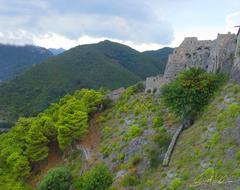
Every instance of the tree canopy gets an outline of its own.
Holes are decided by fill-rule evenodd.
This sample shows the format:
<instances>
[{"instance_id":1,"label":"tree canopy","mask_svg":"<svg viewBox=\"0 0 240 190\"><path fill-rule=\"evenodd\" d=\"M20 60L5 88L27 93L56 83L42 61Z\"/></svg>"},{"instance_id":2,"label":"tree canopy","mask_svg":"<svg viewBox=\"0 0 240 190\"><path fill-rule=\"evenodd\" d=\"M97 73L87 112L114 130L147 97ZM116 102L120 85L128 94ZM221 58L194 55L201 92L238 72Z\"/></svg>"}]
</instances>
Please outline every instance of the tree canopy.
<instances>
[{"instance_id":1,"label":"tree canopy","mask_svg":"<svg viewBox=\"0 0 240 190\"><path fill-rule=\"evenodd\" d=\"M177 76L175 80L174 80L162 87L161 92L161 97L166 106L170 108L174 113L183 118L189 117L191 118L196 116L203 108L209 101L209 100L213 95L223 81L224 77L222 74L215 74L209 73L199 68L190 68L190 69L181 73Z\"/></svg>"},{"instance_id":2,"label":"tree canopy","mask_svg":"<svg viewBox=\"0 0 240 190\"><path fill-rule=\"evenodd\" d=\"M54 103L47 109L36 117L28 118L20 118L14 127L8 132L0 135L0 182L0 189L4 189L6 190L11 189L17 184L24 189L24 180L30 175L31 167L36 163L47 158L49 150L49 145L57 139L60 149L65 150L77 139L80 139L88 131L88 122L90 115L97 111L98 108L102 103L104 99L104 94L94 90L82 89L84 90L77 91L72 95L67 95L60 100L59 103ZM18 189L22 189L19 186Z\"/></svg>"}]
</instances>

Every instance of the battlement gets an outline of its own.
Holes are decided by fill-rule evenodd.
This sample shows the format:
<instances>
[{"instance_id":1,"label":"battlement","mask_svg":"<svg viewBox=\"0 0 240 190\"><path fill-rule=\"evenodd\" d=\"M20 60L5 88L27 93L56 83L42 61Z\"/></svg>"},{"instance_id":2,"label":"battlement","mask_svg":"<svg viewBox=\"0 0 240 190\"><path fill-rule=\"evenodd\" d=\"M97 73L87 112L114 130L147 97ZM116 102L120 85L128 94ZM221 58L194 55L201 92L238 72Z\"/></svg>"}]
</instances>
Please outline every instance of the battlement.
<instances>
[{"instance_id":1,"label":"battlement","mask_svg":"<svg viewBox=\"0 0 240 190\"><path fill-rule=\"evenodd\" d=\"M213 40L200 40L196 37L186 37L179 47L174 49L173 53L170 55L168 61L164 75L165 80L170 80L176 76L180 71L186 70L190 67L199 67L206 70L210 72L215 72L219 69L224 72L229 73L231 68L236 47L236 34L226 33L228 34L218 34L217 39Z\"/></svg>"}]
</instances>

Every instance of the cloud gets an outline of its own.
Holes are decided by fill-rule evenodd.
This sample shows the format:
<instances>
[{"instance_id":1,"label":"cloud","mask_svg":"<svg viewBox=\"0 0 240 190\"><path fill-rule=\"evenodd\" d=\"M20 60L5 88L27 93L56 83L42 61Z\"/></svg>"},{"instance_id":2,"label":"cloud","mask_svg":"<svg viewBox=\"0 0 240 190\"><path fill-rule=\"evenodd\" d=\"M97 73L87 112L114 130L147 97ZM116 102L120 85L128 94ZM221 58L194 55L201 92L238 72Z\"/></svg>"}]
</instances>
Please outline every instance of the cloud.
<instances>
[{"instance_id":1,"label":"cloud","mask_svg":"<svg viewBox=\"0 0 240 190\"><path fill-rule=\"evenodd\" d=\"M104 40L108 39L109 40L127 45L137 50L142 52L143 51L151 49L159 49L163 47L164 46L159 44L153 43L138 43L130 41L121 40L117 39L103 37L99 38L88 36L82 36L79 38L75 40L67 38L68 37L62 36L54 33L51 33L40 36L35 36L31 39L33 39L33 44L38 44L36 45L42 46L48 48L57 48L62 47L66 49L69 49L78 45L88 44L93 43L97 43Z\"/></svg>"},{"instance_id":2,"label":"cloud","mask_svg":"<svg viewBox=\"0 0 240 190\"><path fill-rule=\"evenodd\" d=\"M81 37L89 36L93 39L106 38L132 42L134 44L169 44L173 39L173 29L170 23L159 14L156 13L150 3L150 2L142 0L123 0L119 1L113 0L90 0L71 0L71 4L66 0L41 0L13 0L9 1L5 0L0 0L0 32L5 36L0 38L0 42L7 42L12 43L14 38L16 39L15 43L24 43L38 42L41 44L39 39L46 40L45 36L52 36L49 43L53 43L58 36L67 44L66 47L76 43Z\"/></svg>"},{"instance_id":3,"label":"cloud","mask_svg":"<svg viewBox=\"0 0 240 190\"><path fill-rule=\"evenodd\" d=\"M226 30L233 33L236 33L238 29L234 26L239 26L240 24L240 11L237 12L232 13L228 15L227 14L226 21L226 25L227 23Z\"/></svg>"}]
</instances>

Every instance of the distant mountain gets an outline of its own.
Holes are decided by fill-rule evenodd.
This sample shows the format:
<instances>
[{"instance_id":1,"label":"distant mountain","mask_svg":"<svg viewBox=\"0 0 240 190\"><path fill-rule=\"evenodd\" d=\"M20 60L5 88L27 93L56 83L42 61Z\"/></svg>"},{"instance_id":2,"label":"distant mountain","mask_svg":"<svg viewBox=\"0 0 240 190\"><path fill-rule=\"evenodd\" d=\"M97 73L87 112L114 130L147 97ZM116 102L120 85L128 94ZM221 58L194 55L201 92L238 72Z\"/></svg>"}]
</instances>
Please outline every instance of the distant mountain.
<instances>
[{"instance_id":1,"label":"distant mountain","mask_svg":"<svg viewBox=\"0 0 240 190\"><path fill-rule=\"evenodd\" d=\"M53 55L57 55L62 53L67 50L64 50L66 49L60 48L56 49L54 48L51 48L47 49L51 52L52 52Z\"/></svg>"},{"instance_id":2,"label":"distant mountain","mask_svg":"<svg viewBox=\"0 0 240 190\"><path fill-rule=\"evenodd\" d=\"M164 71L165 70L166 62L167 64L169 53L170 55L173 51L173 48L165 47L164 48L154 51L146 51L142 53L144 56L148 56L152 57L153 61L152 63L161 71Z\"/></svg>"},{"instance_id":3,"label":"distant mountain","mask_svg":"<svg viewBox=\"0 0 240 190\"><path fill-rule=\"evenodd\" d=\"M31 67L32 65L37 64L54 55L51 52L44 48L35 46L28 45L24 46L17 46L0 44L0 81L4 81L12 78L17 75L21 73L25 70Z\"/></svg>"},{"instance_id":4,"label":"distant mountain","mask_svg":"<svg viewBox=\"0 0 240 190\"><path fill-rule=\"evenodd\" d=\"M163 73L166 62L162 61L159 55L162 50L158 50L157 57L148 53L141 53L127 46L121 44L108 41L104 41L96 44L81 45L67 51L51 58L42 63L35 66L23 74L8 82L0 85L0 111L2 118L0 119L15 119L19 116L28 116L35 115L47 107L51 103L57 101L62 96L67 93L71 93L77 89L86 88L90 88L97 89L101 87L106 87L111 89L115 89L124 86L128 86L134 84L139 81L144 79L149 76L155 75L159 73ZM163 54L164 60L167 55ZM170 51L165 53L169 54Z\"/></svg>"}]
</instances>

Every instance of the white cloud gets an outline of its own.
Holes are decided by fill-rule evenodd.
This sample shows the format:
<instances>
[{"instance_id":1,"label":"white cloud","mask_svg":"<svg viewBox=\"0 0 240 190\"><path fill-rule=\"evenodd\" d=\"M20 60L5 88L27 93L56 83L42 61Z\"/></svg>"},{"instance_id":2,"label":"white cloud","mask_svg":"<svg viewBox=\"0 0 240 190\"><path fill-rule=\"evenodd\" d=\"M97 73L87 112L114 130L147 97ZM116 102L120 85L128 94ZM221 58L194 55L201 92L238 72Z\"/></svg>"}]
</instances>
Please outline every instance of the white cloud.
<instances>
[{"instance_id":1,"label":"white cloud","mask_svg":"<svg viewBox=\"0 0 240 190\"><path fill-rule=\"evenodd\" d=\"M70 39L64 36L56 34L57 33L49 33L44 35L38 36L34 36L33 39L33 43L39 46L42 46L48 48L57 48L61 47L67 49L69 49L78 45L89 44L93 43L97 43L104 40L108 39L109 40L127 45L139 51L151 50L155 50L163 47L163 46L158 44L152 43L137 43L130 41L125 41L117 39L108 38L104 37L99 38L88 36L86 35L82 36L76 40Z\"/></svg>"},{"instance_id":2,"label":"white cloud","mask_svg":"<svg viewBox=\"0 0 240 190\"><path fill-rule=\"evenodd\" d=\"M217 34L220 33L225 33L224 29L220 28L212 27L204 27L206 28L198 27L200 28L195 27L193 28L184 28L176 30L175 37L174 41L172 42L170 46L173 47L177 47L181 44L185 37L196 37L200 40L213 40L217 38Z\"/></svg>"},{"instance_id":3,"label":"white cloud","mask_svg":"<svg viewBox=\"0 0 240 190\"><path fill-rule=\"evenodd\" d=\"M234 26L240 25L240 11L232 13L228 15L227 14L226 21L226 25L227 23L226 30L233 33L236 33L238 29Z\"/></svg>"},{"instance_id":4,"label":"white cloud","mask_svg":"<svg viewBox=\"0 0 240 190\"><path fill-rule=\"evenodd\" d=\"M135 47L138 43L142 48L149 46L148 44L169 44L173 39L173 28L169 22L154 11L149 2L142 0L134 0L130 1L126 0L117 1L113 0L91 0L91 4L86 0L72 0L70 4L67 0L53 0L49 1L45 0L13 0L9 1L5 0L0 0L0 30L5 36L5 38L0 38L0 42L12 43L14 38L18 38L15 43L29 43L31 40L40 44L51 44L51 46L56 46L57 42L58 41L65 45L65 48L68 48L82 40L88 36L94 39L104 38L113 39L117 39L121 41L130 41ZM21 32L19 30L25 31L29 36L23 36L22 42L20 40ZM87 41L92 41L92 39L88 39ZM48 43L45 41L49 39ZM155 47L157 45L150 45Z\"/></svg>"}]
</instances>

